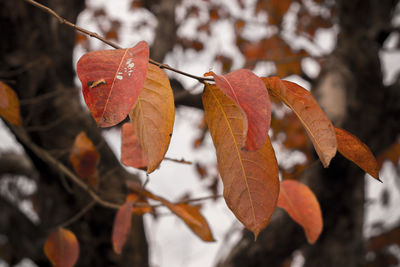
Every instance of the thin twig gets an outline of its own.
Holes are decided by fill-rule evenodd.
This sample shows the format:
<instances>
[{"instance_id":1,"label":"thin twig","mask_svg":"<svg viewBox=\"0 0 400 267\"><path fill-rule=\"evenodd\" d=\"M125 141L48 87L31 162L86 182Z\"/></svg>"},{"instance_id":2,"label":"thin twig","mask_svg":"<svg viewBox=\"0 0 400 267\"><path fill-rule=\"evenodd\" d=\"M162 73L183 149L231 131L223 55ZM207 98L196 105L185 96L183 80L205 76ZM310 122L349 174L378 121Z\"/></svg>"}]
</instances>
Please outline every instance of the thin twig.
<instances>
[{"instance_id":1,"label":"thin twig","mask_svg":"<svg viewBox=\"0 0 400 267\"><path fill-rule=\"evenodd\" d=\"M64 24L71 27L76 30L89 36L95 38L112 47L116 49L123 49L122 47L106 39L98 34L94 32L89 31L83 28L78 26L62 17L57 13L53 10L48 7L41 4L33 0L24 0L24 1L33 5L52 15L58 20L60 24ZM163 69L166 69L197 80L200 82L207 81L214 81L214 79L209 77L203 77L190 74L174 68L166 64L160 63L149 58L149 63L157 66Z\"/></svg>"},{"instance_id":2,"label":"thin twig","mask_svg":"<svg viewBox=\"0 0 400 267\"><path fill-rule=\"evenodd\" d=\"M96 202L97 201L93 200L91 202L76 214L72 217L63 223L58 226L59 227L66 227L78 220L84 215L92 208L95 206Z\"/></svg>"},{"instance_id":3,"label":"thin twig","mask_svg":"<svg viewBox=\"0 0 400 267\"><path fill-rule=\"evenodd\" d=\"M190 165L193 164L191 161L187 161L182 158L183 159L175 159L167 157L164 157L164 160L166 160L178 163Z\"/></svg>"},{"instance_id":4,"label":"thin twig","mask_svg":"<svg viewBox=\"0 0 400 267\"><path fill-rule=\"evenodd\" d=\"M88 193L92 198L95 201L102 206L114 209L118 209L121 205L121 204L114 203L104 200L83 181L78 177L62 163L53 157L46 151L41 148L32 142L30 140L26 133L23 129L14 126L10 126L18 138L20 140L40 158L45 162L51 166L55 167L63 174Z\"/></svg>"}]
</instances>

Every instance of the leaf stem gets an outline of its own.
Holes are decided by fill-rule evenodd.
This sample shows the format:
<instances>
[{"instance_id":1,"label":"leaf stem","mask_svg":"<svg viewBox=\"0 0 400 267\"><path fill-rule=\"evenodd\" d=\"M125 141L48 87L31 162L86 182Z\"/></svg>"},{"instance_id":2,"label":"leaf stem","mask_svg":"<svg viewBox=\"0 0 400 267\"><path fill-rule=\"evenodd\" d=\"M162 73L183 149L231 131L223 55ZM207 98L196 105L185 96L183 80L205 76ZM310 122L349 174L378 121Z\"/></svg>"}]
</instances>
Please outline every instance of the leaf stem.
<instances>
[{"instance_id":1,"label":"leaf stem","mask_svg":"<svg viewBox=\"0 0 400 267\"><path fill-rule=\"evenodd\" d=\"M97 39L110 46L116 49L123 49L122 47L108 40L96 33L90 31L78 26L62 17L52 9L33 0L23 0L32 5L37 7L53 16L58 20L60 24L64 24L71 27L77 31ZM149 63L157 66L162 69L166 69L199 81L199 82L208 81L214 81L214 79L209 77L203 77L190 74L177 69L170 66L166 64L160 63L155 60L149 59Z\"/></svg>"}]
</instances>

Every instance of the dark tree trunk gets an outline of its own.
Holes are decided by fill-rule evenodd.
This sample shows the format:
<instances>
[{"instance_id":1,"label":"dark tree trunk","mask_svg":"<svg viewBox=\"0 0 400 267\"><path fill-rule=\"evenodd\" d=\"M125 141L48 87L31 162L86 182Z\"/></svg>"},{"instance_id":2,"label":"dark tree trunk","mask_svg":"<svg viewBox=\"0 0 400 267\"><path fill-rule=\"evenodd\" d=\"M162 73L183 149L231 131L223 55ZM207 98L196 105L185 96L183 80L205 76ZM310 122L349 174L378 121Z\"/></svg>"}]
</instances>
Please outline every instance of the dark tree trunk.
<instances>
[{"instance_id":1,"label":"dark tree trunk","mask_svg":"<svg viewBox=\"0 0 400 267\"><path fill-rule=\"evenodd\" d=\"M397 1L359 1L337 0L336 5L340 30L337 46L321 75L316 89L320 102L338 104L335 99L325 99L334 97L325 91L319 92L327 77L335 78L342 88L346 96L345 117L340 119L341 125L336 125L353 133L369 146L376 155L395 141L399 132L399 124L392 121L399 116L399 102L395 103L390 98L399 99L400 91L398 86L388 88L383 85L382 75L378 53L383 44L381 38L390 28L391 16ZM320 202L324 220L324 231L314 246L307 245L301 228L290 221L287 215L280 212L274 215L270 225L261 233L258 242L251 242L251 235L246 233L220 267L247 266L280 266L296 249L301 249L305 258L305 266L363 266L364 255L364 240L362 234L364 214L364 173L354 165L339 155L333 159L329 168L315 167L309 169L302 179L312 188Z\"/></svg>"},{"instance_id":2,"label":"dark tree trunk","mask_svg":"<svg viewBox=\"0 0 400 267\"><path fill-rule=\"evenodd\" d=\"M8 83L17 93L22 102L21 109L24 125L16 131L26 133L32 143L48 151L56 158L69 167L68 156L75 137L80 132L84 130L97 147L101 155L101 160L99 165L100 179L99 194L106 200L122 204L126 191L124 182L128 179L138 181L136 177L126 172L103 139L100 131L87 111L82 109L79 100L79 90L73 86L74 70L72 64L72 54L76 35L73 30L59 23L55 18L22 0L6 0L0 2L0 27L2 34L0 45L0 79ZM18 212L18 208L4 200L0 201L2 217L11 219L0 222L0 234L7 236L9 241L6 257L12 265L26 257L31 259L40 266L50 265L42 250L44 242L50 230L69 219L92 201L88 194L61 175L56 166L51 166L22 142L39 176L37 183L38 192L34 195L34 200L40 220L39 224L33 224ZM133 217L133 233L122 255L118 256L112 252L111 235L115 211L97 205L76 222L68 226L76 235L80 243L80 256L77 266L148 266L147 242L145 236L141 217ZM84 1L80 0L63 1L59 0L40 1L54 10L68 20L74 22L77 16L84 6Z\"/></svg>"}]
</instances>

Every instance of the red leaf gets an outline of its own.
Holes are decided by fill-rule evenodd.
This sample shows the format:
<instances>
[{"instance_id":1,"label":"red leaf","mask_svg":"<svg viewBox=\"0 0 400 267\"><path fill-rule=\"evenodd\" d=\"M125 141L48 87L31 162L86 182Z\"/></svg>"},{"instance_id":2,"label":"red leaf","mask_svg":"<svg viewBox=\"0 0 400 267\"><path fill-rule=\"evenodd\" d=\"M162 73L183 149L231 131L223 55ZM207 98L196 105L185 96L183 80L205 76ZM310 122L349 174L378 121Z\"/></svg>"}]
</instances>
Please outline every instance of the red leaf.
<instances>
[{"instance_id":1,"label":"red leaf","mask_svg":"<svg viewBox=\"0 0 400 267\"><path fill-rule=\"evenodd\" d=\"M79 256L79 244L73 232L61 227L51 233L46 240L44 247L44 251L47 257L51 262L53 266L60 267L70 267L74 266Z\"/></svg>"},{"instance_id":2,"label":"red leaf","mask_svg":"<svg viewBox=\"0 0 400 267\"><path fill-rule=\"evenodd\" d=\"M322 231L323 225L321 210L319 203L314 194L307 186L294 180L286 180L280 183L280 192L278 200L278 206L286 210L292 219L303 227L308 241L311 244L315 243Z\"/></svg>"},{"instance_id":3,"label":"red leaf","mask_svg":"<svg viewBox=\"0 0 400 267\"><path fill-rule=\"evenodd\" d=\"M128 122L122 125L121 140L122 138L121 145L121 162L127 166L129 166L141 169L147 169L148 161L141 146L140 142L135 134L133 126L131 122Z\"/></svg>"},{"instance_id":4,"label":"red leaf","mask_svg":"<svg viewBox=\"0 0 400 267\"><path fill-rule=\"evenodd\" d=\"M334 127L335 129L338 145L338 151L345 157L356 164L362 169L373 177L379 180L379 173L377 161L372 153L369 148L356 137L348 132L342 129Z\"/></svg>"},{"instance_id":5,"label":"red leaf","mask_svg":"<svg viewBox=\"0 0 400 267\"><path fill-rule=\"evenodd\" d=\"M121 254L122 250L123 247L126 242L131 229L131 220L133 209L133 202L131 201L127 201L126 203L121 206L118 210L114 220L112 238L113 250L114 248L115 253L120 254Z\"/></svg>"},{"instance_id":6,"label":"red leaf","mask_svg":"<svg viewBox=\"0 0 400 267\"><path fill-rule=\"evenodd\" d=\"M141 91L145 81L149 57L149 49L147 43L143 41L132 48L127 49L105 50L90 52L82 56L78 62L77 67L77 74L82 83L83 93L86 103L95 120L100 127L110 127L122 121L129 114Z\"/></svg>"},{"instance_id":7,"label":"red leaf","mask_svg":"<svg viewBox=\"0 0 400 267\"><path fill-rule=\"evenodd\" d=\"M18 126L22 124L22 121L20 113L20 106L18 97L13 89L12 89L7 85L4 83L0 81L0 116L4 119L9 123Z\"/></svg>"},{"instance_id":8,"label":"red leaf","mask_svg":"<svg viewBox=\"0 0 400 267\"><path fill-rule=\"evenodd\" d=\"M73 147L70 154L69 159L74 169L78 176L90 183L93 187L97 187L99 179L97 170L97 166L100 160L100 155L96 148L92 142L87 136L85 132L82 132L76 136Z\"/></svg>"},{"instance_id":9,"label":"red leaf","mask_svg":"<svg viewBox=\"0 0 400 267\"><path fill-rule=\"evenodd\" d=\"M245 69L241 69L222 76L217 75L212 72L206 73L205 76L213 76L217 86L221 90L241 107L246 115L248 124L247 137L245 141L246 147L247 150L252 151L259 149L265 142L267 138L271 120L271 107L268 93L262 80L249 70Z\"/></svg>"}]
</instances>

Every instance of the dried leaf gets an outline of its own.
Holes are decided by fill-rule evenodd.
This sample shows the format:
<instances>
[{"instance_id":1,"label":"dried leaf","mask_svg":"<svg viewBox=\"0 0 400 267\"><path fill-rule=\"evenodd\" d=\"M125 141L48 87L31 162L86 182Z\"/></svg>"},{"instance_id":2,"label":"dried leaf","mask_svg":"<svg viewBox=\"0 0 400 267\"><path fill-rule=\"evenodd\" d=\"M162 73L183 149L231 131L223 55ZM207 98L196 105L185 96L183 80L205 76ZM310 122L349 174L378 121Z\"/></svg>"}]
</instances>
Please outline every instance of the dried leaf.
<instances>
[{"instance_id":1,"label":"dried leaf","mask_svg":"<svg viewBox=\"0 0 400 267\"><path fill-rule=\"evenodd\" d=\"M127 196L126 201L127 202L129 201L136 204L147 205L145 206L135 206L134 204L132 212L137 215L142 215L146 213L150 213L154 212L154 208L150 206L146 198L141 195L142 194L136 193L131 193Z\"/></svg>"},{"instance_id":2,"label":"dried leaf","mask_svg":"<svg viewBox=\"0 0 400 267\"><path fill-rule=\"evenodd\" d=\"M82 56L78 62L77 67L77 74L82 83L83 93L86 103L90 111L97 123L100 127L110 127L124 120L131 110L139 95L144 84L147 70L149 55L149 49L147 43L143 41L132 48L126 49L102 50L88 53Z\"/></svg>"},{"instance_id":3,"label":"dried leaf","mask_svg":"<svg viewBox=\"0 0 400 267\"><path fill-rule=\"evenodd\" d=\"M245 138L245 129L242 129L248 124L243 122L246 118L239 107L228 97L214 85L206 84L205 90L203 94L203 103L209 128L216 150L218 163L218 167L224 186L224 197L228 206L239 220L245 225L245 227L254 233L256 238L261 230L266 227L276 206L279 190L278 166L273 149L268 136L263 146L258 151L245 151L240 148Z\"/></svg>"},{"instance_id":4,"label":"dried leaf","mask_svg":"<svg viewBox=\"0 0 400 267\"><path fill-rule=\"evenodd\" d=\"M136 168L142 169L146 169L148 165L148 161L141 146L140 142L135 134L133 126L131 122L122 124L121 137L121 162L127 166L130 166Z\"/></svg>"},{"instance_id":5,"label":"dried leaf","mask_svg":"<svg viewBox=\"0 0 400 267\"><path fill-rule=\"evenodd\" d=\"M212 235L211 231L207 222L201 214L199 210L201 206L191 206L187 204L181 203L183 204L174 204L162 199L162 203L167 207L176 215L183 220L190 229L198 236L204 241L211 242L215 241Z\"/></svg>"},{"instance_id":6,"label":"dried leaf","mask_svg":"<svg viewBox=\"0 0 400 267\"><path fill-rule=\"evenodd\" d=\"M261 10L266 11L268 15L268 19L270 24L279 25L283 20L283 18L285 14L289 8L292 2L292 0L258 0L256 6L255 13L258 14Z\"/></svg>"},{"instance_id":7,"label":"dried leaf","mask_svg":"<svg viewBox=\"0 0 400 267\"><path fill-rule=\"evenodd\" d=\"M0 109L5 109L9 107L9 105L8 96L5 88L7 85L0 81Z\"/></svg>"},{"instance_id":8,"label":"dried leaf","mask_svg":"<svg viewBox=\"0 0 400 267\"><path fill-rule=\"evenodd\" d=\"M153 65L149 65L145 83L142 91L137 100L133 109L129 115L131 119L135 133L141 145L143 152L148 163L147 168L147 173L151 173L157 168L164 157L169 145L172 134L175 113L174 106L174 102L172 90L167 75L158 67Z\"/></svg>"},{"instance_id":9,"label":"dried leaf","mask_svg":"<svg viewBox=\"0 0 400 267\"><path fill-rule=\"evenodd\" d=\"M246 149L252 151L259 149L265 142L267 138L271 119L271 106L268 93L261 79L249 70L245 69L241 69L222 76L217 75L212 72L206 73L205 75L214 77L217 87L221 90L241 107L246 115L248 124L247 138L240 141L246 142ZM240 143L241 146L244 145Z\"/></svg>"},{"instance_id":10,"label":"dried leaf","mask_svg":"<svg viewBox=\"0 0 400 267\"><path fill-rule=\"evenodd\" d=\"M324 167L328 166L331 159L335 156L337 148L337 144L335 131L333 125L321 109L316 101L313 97L310 92L298 85L292 82L280 80L278 77L272 77L268 78L262 78L266 86L270 93L276 96L294 111L302 123L307 132Z\"/></svg>"},{"instance_id":11,"label":"dried leaf","mask_svg":"<svg viewBox=\"0 0 400 267\"><path fill-rule=\"evenodd\" d=\"M374 156L368 147L357 138L357 137L342 129L335 127L336 136L337 140L338 147L337 148L340 153L345 157L356 164L362 169L373 177L379 180L379 171L377 162Z\"/></svg>"},{"instance_id":12,"label":"dried leaf","mask_svg":"<svg viewBox=\"0 0 400 267\"><path fill-rule=\"evenodd\" d=\"M22 125L22 121L20 113L20 106L18 97L13 89L12 89L7 85L4 83L0 81L0 117L1 117L9 123L18 126Z\"/></svg>"},{"instance_id":13,"label":"dried leaf","mask_svg":"<svg viewBox=\"0 0 400 267\"><path fill-rule=\"evenodd\" d=\"M88 182L94 187L97 187L99 179L98 175L97 166L100 160L100 155L96 148L92 142L87 136L85 132L82 132L76 136L69 158L74 170L78 175L79 177Z\"/></svg>"},{"instance_id":14,"label":"dried leaf","mask_svg":"<svg viewBox=\"0 0 400 267\"><path fill-rule=\"evenodd\" d=\"M159 201L168 208L176 215L185 222L186 225L199 237L204 241L210 242L214 241L211 231L207 222L201 214L199 210L200 207L194 207L184 203L176 204L172 203L161 197L157 196L146 190L143 190L137 187L137 185L131 183L129 186L130 189L148 198L155 199L153 200Z\"/></svg>"},{"instance_id":15,"label":"dried leaf","mask_svg":"<svg viewBox=\"0 0 400 267\"><path fill-rule=\"evenodd\" d=\"M115 253L120 254L121 254L123 247L126 242L131 229L131 222L133 207L133 202L131 201L127 201L118 209L113 225L112 240L113 248Z\"/></svg>"},{"instance_id":16,"label":"dried leaf","mask_svg":"<svg viewBox=\"0 0 400 267\"><path fill-rule=\"evenodd\" d=\"M278 202L278 206L286 210L292 219L303 227L308 241L311 244L315 243L322 231L323 225L321 210L319 203L313 192L305 185L293 180L286 180L281 182Z\"/></svg>"},{"instance_id":17,"label":"dried leaf","mask_svg":"<svg viewBox=\"0 0 400 267\"><path fill-rule=\"evenodd\" d=\"M70 267L74 266L78 259L79 255L79 244L74 233L61 227L51 233L46 240L44 247L44 251L47 257L51 262L53 266L60 267Z\"/></svg>"},{"instance_id":18,"label":"dried leaf","mask_svg":"<svg viewBox=\"0 0 400 267\"><path fill-rule=\"evenodd\" d=\"M397 165L400 158L400 142L398 141L393 144L383 152L379 155L378 160L378 169L381 169L384 161L387 160L391 161L395 166Z\"/></svg>"}]
</instances>

